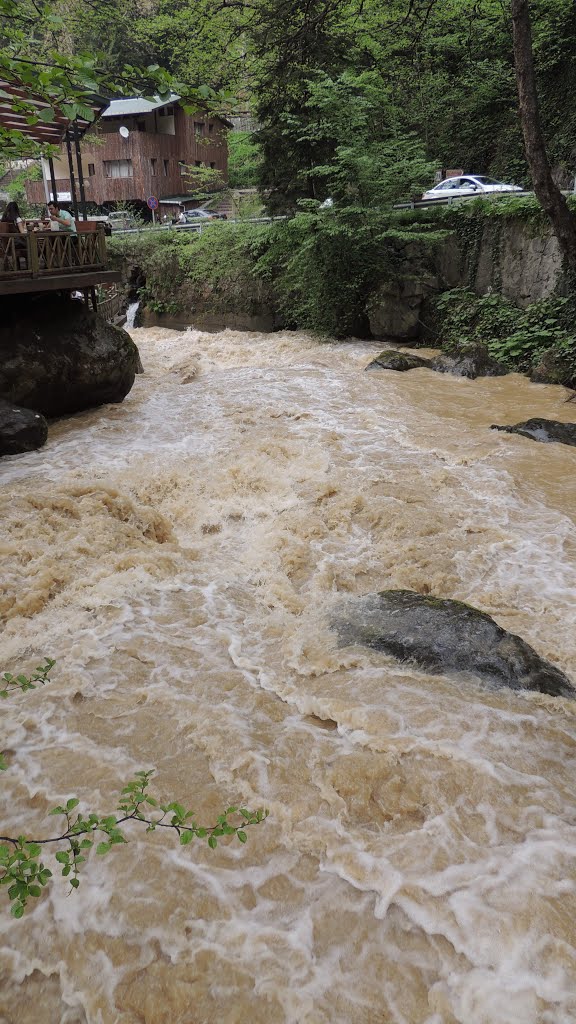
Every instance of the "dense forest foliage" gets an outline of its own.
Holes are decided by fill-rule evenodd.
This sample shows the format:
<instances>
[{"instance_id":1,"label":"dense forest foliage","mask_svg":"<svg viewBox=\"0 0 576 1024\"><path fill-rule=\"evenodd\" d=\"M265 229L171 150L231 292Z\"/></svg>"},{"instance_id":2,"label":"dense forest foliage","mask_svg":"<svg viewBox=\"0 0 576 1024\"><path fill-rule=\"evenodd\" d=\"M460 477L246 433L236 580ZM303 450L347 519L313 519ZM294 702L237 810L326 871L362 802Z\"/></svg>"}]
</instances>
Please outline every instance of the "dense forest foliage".
<instances>
[{"instance_id":1,"label":"dense forest foliage","mask_svg":"<svg viewBox=\"0 0 576 1024\"><path fill-rule=\"evenodd\" d=\"M557 183L571 187L576 169L574 112L565 102L576 74L573 56L576 43L576 7L573 0L441 0L49 0L0 0L4 46L0 60L4 73L41 87L55 106L66 92L71 110L97 88L104 95L178 91L193 110L198 106L227 114L250 112L257 128L237 138L231 148L232 181L240 187L258 183L269 211L294 215L272 232L258 271L280 279L282 301L296 324L341 334L361 326L367 299L379 275L393 269L400 243L434 234L417 223L398 225L389 214L394 201L417 194L433 183L435 170L458 167L532 187L555 230L569 265L576 270L576 221L550 178L544 142ZM530 158L529 131L540 168ZM540 101L540 119L535 112L536 90ZM528 85L523 99L519 75Z\"/></svg>"},{"instance_id":2,"label":"dense forest foliage","mask_svg":"<svg viewBox=\"0 0 576 1024\"><path fill-rule=\"evenodd\" d=\"M268 186L314 197L319 185L305 176L307 166L324 162L334 143L325 131L322 138L312 138L305 126L316 117L311 95L319 78L338 80L354 75L359 89L369 88L372 106L379 108L374 130L382 139L394 133L416 133L428 158L438 167L455 167L529 183L518 119L509 3L504 0L175 0L57 0L42 4L28 0L1 0L4 50L16 41L22 58L22 43L14 34L23 23L32 61L55 52L74 63L82 53L93 57L94 79L110 88L156 87L159 67L195 97L199 88L211 101L228 109L251 108L261 126L258 141L264 153L263 182ZM576 8L572 0L531 0L535 64L545 132L552 165L563 184L573 181L575 115L565 101L575 83ZM28 7L30 16L27 25L22 21ZM134 70L143 69L140 83Z\"/></svg>"}]
</instances>

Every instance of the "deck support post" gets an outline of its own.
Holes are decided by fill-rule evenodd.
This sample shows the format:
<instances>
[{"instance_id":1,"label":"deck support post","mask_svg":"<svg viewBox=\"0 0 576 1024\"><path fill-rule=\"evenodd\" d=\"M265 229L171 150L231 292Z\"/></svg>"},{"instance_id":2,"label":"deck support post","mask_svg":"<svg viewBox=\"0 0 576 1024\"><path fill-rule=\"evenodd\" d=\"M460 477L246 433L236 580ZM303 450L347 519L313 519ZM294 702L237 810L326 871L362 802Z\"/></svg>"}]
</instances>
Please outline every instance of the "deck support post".
<instances>
[{"instance_id":1,"label":"deck support post","mask_svg":"<svg viewBox=\"0 0 576 1024\"><path fill-rule=\"evenodd\" d=\"M80 197L80 206L82 218L85 222L87 218L85 189L81 155L79 140L79 133L77 125L75 121L74 126L74 139L76 159Z\"/></svg>"},{"instance_id":2,"label":"deck support post","mask_svg":"<svg viewBox=\"0 0 576 1024\"><path fill-rule=\"evenodd\" d=\"M52 197L52 201L57 202L57 188L56 183L53 157L49 157L48 161L50 176Z\"/></svg>"},{"instance_id":3,"label":"deck support post","mask_svg":"<svg viewBox=\"0 0 576 1024\"><path fill-rule=\"evenodd\" d=\"M72 205L75 218L78 218L78 206L75 181L74 169L73 164L70 131L68 130L65 136L66 145L69 169Z\"/></svg>"}]
</instances>

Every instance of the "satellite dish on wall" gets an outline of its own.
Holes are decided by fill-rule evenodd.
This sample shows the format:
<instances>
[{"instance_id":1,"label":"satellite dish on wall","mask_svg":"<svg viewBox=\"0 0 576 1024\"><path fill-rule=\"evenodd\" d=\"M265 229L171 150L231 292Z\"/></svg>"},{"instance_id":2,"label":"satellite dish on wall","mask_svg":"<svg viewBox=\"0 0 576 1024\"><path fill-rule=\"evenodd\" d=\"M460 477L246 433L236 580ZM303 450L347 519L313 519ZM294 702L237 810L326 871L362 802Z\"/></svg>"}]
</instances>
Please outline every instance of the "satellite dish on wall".
<instances>
[{"instance_id":1,"label":"satellite dish on wall","mask_svg":"<svg viewBox=\"0 0 576 1024\"><path fill-rule=\"evenodd\" d=\"M119 129L119 134L120 134L122 138L126 139L128 138L130 133L129 132L128 128L122 125Z\"/></svg>"}]
</instances>

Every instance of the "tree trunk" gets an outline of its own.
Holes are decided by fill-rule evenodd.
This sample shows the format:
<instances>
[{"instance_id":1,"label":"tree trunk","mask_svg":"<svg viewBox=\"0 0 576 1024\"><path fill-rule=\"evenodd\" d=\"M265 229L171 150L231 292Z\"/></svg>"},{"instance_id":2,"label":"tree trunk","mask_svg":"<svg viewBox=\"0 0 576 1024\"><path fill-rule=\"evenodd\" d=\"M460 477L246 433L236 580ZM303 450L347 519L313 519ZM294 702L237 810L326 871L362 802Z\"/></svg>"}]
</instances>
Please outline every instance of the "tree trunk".
<instances>
[{"instance_id":1,"label":"tree trunk","mask_svg":"<svg viewBox=\"0 0 576 1024\"><path fill-rule=\"evenodd\" d=\"M526 154L536 197L549 218L569 267L576 272L576 219L569 209L565 198L553 180L544 142L539 112L534 69L529 0L511 0L511 8L513 28L513 43L520 116Z\"/></svg>"}]
</instances>

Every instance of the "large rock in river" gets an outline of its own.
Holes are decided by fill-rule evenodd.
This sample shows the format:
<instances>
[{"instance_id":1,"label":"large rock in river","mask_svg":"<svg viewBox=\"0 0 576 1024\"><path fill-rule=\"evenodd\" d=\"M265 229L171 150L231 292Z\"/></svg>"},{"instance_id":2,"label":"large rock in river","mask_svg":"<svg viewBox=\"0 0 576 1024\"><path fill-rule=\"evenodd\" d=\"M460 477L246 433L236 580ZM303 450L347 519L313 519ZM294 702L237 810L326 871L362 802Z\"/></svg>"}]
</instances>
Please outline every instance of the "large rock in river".
<instances>
[{"instance_id":1,"label":"large rock in river","mask_svg":"<svg viewBox=\"0 0 576 1024\"><path fill-rule=\"evenodd\" d=\"M415 368L430 367L430 361L409 353L405 353L391 349L382 351L366 368L366 370L388 369L400 372L404 372Z\"/></svg>"},{"instance_id":2,"label":"large rock in river","mask_svg":"<svg viewBox=\"0 0 576 1024\"><path fill-rule=\"evenodd\" d=\"M0 456L19 454L37 449L45 444L48 434L48 425L44 416L32 410L15 406L0 399Z\"/></svg>"},{"instance_id":3,"label":"large rock in river","mask_svg":"<svg viewBox=\"0 0 576 1024\"><path fill-rule=\"evenodd\" d=\"M139 364L138 349L127 332L108 323L80 302L57 294L44 293L2 300L2 319L0 325L0 396L10 402L37 410L49 417L55 417L111 402L120 402L131 389Z\"/></svg>"},{"instance_id":4,"label":"large rock in river","mask_svg":"<svg viewBox=\"0 0 576 1024\"><path fill-rule=\"evenodd\" d=\"M503 629L488 615L462 602L425 596L406 590L393 590L365 596L347 605L345 616L332 622L342 644L361 644L387 653L403 661L412 661L425 670L438 673L470 672L488 681L516 689L529 689L557 696L576 697L576 691L566 676L558 669L544 660L521 638Z\"/></svg>"},{"instance_id":5,"label":"large rock in river","mask_svg":"<svg viewBox=\"0 0 576 1024\"><path fill-rule=\"evenodd\" d=\"M532 418L526 421L510 426L492 425L492 429L519 434L541 442L557 442L576 447L576 424L557 421L540 418Z\"/></svg>"},{"instance_id":6,"label":"large rock in river","mask_svg":"<svg viewBox=\"0 0 576 1024\"><path fill-rule=\"evenodd\" d=\"M444 352L430 361L430 368L436 371L474 379L480 376L502 376L509 372L506 367L491 357L484 345L478 345L466 350L452 354Z\"/></svg>"}]
</instances>

